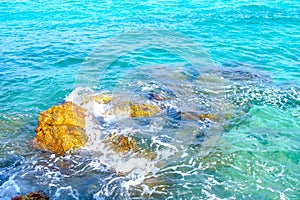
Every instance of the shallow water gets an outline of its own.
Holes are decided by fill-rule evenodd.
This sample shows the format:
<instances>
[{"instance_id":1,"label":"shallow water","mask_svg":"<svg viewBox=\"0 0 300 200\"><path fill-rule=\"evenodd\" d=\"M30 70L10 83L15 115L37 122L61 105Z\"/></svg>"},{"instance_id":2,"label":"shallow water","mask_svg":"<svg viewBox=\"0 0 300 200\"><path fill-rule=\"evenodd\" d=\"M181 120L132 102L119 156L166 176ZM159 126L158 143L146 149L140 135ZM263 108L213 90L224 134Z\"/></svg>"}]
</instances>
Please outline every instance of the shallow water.
<instances>
[{"instance_id":1,"label":"shallow water","mask_svg":"<svg viewBox=\"0 0 300 200\"><path fill-rule=\"evenodd\" d=\"M99 3L95 1L65 2L53 1L49 2L27 1L10 2L1 1L0 6L0 132L0 199L8 199L19 194L42 189L53 199L118 199L123 198L186 199L297 199L300 195L300 152L300 86L298 82L300 75L300 29L299 6L296 1L282 2L265 1L219 2L177 1L172 3L163 1L134 2L114 1ZM173 120L171 109L150 120L150 124L161 120L169 125L161 129L154 129L157 134L165 131L170 138L176 129L175 144L181 140L184 144L180 151L167 159L167 164L157 165L150 175L139 172L123 174L117 173L115 168L104 162L98 154L85 149L60 157L32 149L28 143L34 136L39 112L62 102L77 86L95 86L94 90L122 94L130 94L127 99L139 101L149 101L147 94L154 91L169 95L170 99L169 106L191 111L204 109L224 116L219 137L215 140L204 139L197 142L184 135L200 129L204 125ZM143 127L135 136L148 142L154 137L147 128L149 121L121 121L115 127L129 127L128 132ZM204 141L210 141L213 147L204 150L206 157L201 157ZM174 145L168 137L160 137L164 142ZM206 71L215 75L205 76ZM172 100L172 93L177 95ZM88 79L82 77L87 73Z\"/></svg>"}]
</instances>

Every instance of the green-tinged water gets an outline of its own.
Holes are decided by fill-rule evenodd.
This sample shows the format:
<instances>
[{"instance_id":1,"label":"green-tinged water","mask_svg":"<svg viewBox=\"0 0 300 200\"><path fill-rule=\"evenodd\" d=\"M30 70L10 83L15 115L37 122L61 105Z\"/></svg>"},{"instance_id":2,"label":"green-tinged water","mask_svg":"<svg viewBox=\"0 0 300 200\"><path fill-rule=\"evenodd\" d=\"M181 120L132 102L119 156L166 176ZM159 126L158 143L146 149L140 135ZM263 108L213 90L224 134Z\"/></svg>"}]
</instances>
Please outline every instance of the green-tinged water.
<instances>
[{"instance_id":1,"label":"green-tinged water","mask_svg":"<svg viewBox=\"0 0 300 200\"><path fill-rule=\"evenodd\" d=\"M43 189L52 199L246 199L268 199L292 200L300 198L300 6L296 0L286 2L270 1L148 1L110 1L106 2L88 1L0 1L0 199L10 199L17 195ZM103 152L91 151L97 141L84 149L62 156L58 156L33 149L29 144L35 133L39 112L61 103L78 86L90 86L97 90L127 96L122 100L152 102L151 93L163 94L167 100L160 105L164 109L161 114L150 119L118 120L112 124L104 122L103 134L113 129L133 135L144 148L162 155L153 168L137 168L132 172L116 173L122 166L101 156ZM205 121L191 121L176 118L176 111L211 112L222 118L216 123ZM174 155L167 155L174 150Z\"/></svg>"}]
</instances>

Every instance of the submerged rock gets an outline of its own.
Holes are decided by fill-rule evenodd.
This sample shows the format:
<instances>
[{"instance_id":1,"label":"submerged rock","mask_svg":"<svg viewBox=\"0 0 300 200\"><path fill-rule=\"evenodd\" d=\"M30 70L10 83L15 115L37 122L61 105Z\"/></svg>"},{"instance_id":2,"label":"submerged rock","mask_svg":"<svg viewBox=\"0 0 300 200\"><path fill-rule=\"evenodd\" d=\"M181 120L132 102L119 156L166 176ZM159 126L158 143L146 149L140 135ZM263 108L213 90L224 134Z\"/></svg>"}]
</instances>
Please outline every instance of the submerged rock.
<instances>
[{"instance_id":1,"label":"submerged rock","mask_svg":"<svg viewBox=\"0 0 300 200\"><path fill-rule=\"evenodd\" d=\"M181 115L181 119L188 120L204 120L206 119L213 120L217 118L217 116L215 116L209 113L202 113L202 114L195 112L178 112L180 113L177 113Z\"/></svg>"},{"instance_id":2,"label":"submerged rock","mask_svg":"<svg viewBox=\"0 0 300 200\"><path fill-rule=\"evenodd\" d=\"M234 68L230 67L219 67L216 73L220 73L220 75L226 79L233 81L242 81L240 82L249 81L254 81L258 82L267 81L267 82L271 81L270 77L267 75L252 70L252 71L247 70L248 67L249 69L249 66L241 64L242 63L236 63L239 64L235 67Z\"/></svg>"},{"instance_id":3,"label":"submerged rock","mask_svg":"<svg viewBox=\"0 0 300 200\"><path fill-rule=\"evenodd\" d=\"M109 145L112 150L118 154L120 154L133 153L136 157L141 158L143 158L147 160L154 160L157 156L156 152L155 152L140 148L136 140L132 136L118 135L115 133L109 135L105 142Z\"/></svg>"},{"instance_id":4,"label":"submerged rock","mask_svg":"<svg viewBox=\"0 0 300 200\"><path fill-rule=\"evenodd\" d=\"M111 115L129 117L133 118L142 117L149 117L153 116L162 110L161 109L159 106L147 103L133 103L127 102L129 103L120 103L113 105L113 108L109 110L104 114L109 115Z\"/></svg>"},{"instance_id":5,"label":"submerged rock","mask_svg":"<svg viewBox=\"0 0 300 200\"><path fill-rule=\"evenodd\" d=\"M165 97L162 96L154 92L148 94L149 98L149 99L158 101L162 101L165 100Z\"/></svg>"},{"instance_id":6,"label":"submerged rock","mask_svg":"<svg viewBox=\"0 0 300 200\"><path fill-rule=\"evenodd\" d=\"M36 137L32 141L32 143L35 148L45 150L54 153L59 154L63 154L71 149L75 149L81 147L85 145L88 139L84 129L85 127L85 120L86 110L76 105L71 102L67 102L58 106L54 106L45 111L41 112L39 116L38 122L38 126L36 128Z\"/></svg>"},{"instance_id":7,"label":"submerged rock","mask_svg":"<svg viewBox=\"0 0 300 200\"><path fill-rule=\"evenodd\" d=\"M17 196L12 198L12 200L49 200L49 198L44 192L40 190L41 191L36 192L32 192L24 195Z\"/></svg>"},{"instance_id":8,"label":"submerged rock","mask_svg":"<svg viewBox=\"0 0 300 200\"><path fill-rule=\"evenodd\" d=\"M137 152L139 149L139 147L135 139L131 137L127 137L123 135L117 135L114 133L115 134L111 134L109 138L108 136L107 143L108 141L110 145L113 150L118 153Z\"/></svg>"},{"instance_id":9,"label":"submerged rock","mask_svg":"<svg viewBox=\"0 0 300 200\"><path fill-rule=\"evenodd\" d=\"M130 105L130 117L134 118L135 117L148 117L153 116L159 112L160 111L160 107L155 105L149 104L132 104L134 105Z\"/></svg>"},{"instance_id":10,"label":"submerged rock","mask_svg":"<svg viewBox=\"0 0 300 200\"><path fill-rule=\"evenodd\" d=\"M89 103L87 102L94 101L99 104L107 104L111 102L113 97L112 95L104 94L99 94L95 95L91 95L93 96L86 95L83 97L83 101L80 103L82 104Z\"/></svg>"}]
</instances>

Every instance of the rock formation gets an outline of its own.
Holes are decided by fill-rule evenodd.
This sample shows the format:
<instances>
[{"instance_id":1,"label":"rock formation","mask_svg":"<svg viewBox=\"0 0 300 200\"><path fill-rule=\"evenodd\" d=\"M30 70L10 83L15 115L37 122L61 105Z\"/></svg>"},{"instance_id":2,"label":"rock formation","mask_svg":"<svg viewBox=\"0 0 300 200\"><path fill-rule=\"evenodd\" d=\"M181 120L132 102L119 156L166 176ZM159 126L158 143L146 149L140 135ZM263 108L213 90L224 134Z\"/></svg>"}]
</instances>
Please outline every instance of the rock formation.
<instances>
[{"instance_id":1,"label":"rock formation","mask_svg":"<svg viewBox=\"0 0 300 200\"><path fill-rule=\"evenodd\" d=\"M134 104L130 105L130 117L134 118L135 117L148 117L153 116L159 112L160 111L160 107L155 105L149 104Z\"/></svg>"},{"instance_id":2,"label":"rock formation","mask_svg":"<svg viewBox=\"0 0 300 200\"><path fill-rule=\"evenodd\" d=\"M84 129L85 127L85 120L86 110L70 102L65 103L57 106L52 107L47 110L40 113L38 121L38 125L36 128L36 137L32 141L33 146L39 149L45 150L54 153L59 154L63 154L71 149L75 149L81 147L85 145L88 139Z\"/></svg>"}]
</instances>

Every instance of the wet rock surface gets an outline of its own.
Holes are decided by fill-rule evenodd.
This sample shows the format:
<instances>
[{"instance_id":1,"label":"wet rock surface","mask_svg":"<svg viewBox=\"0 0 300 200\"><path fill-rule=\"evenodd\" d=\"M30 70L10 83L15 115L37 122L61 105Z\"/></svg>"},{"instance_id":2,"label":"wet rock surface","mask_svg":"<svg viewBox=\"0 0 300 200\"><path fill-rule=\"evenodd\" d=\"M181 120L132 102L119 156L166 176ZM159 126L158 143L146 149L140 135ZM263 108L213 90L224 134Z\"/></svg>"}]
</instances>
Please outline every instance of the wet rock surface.
<instances>
[{"instance_id":1,"label":"wet rock surface","mask_svg":"<svg viewBox=\"0 0 300 200\"><path fill-rule=\"evenodd\" d=\"M71 149L75 149L81 147L85 145L88 139L84 129L85 127L85 120L86 110L69 102L56 106L51 107L47 110L40 113L38 121L38 125L36 128L36 137L32 140L32 144L35 148L47 151L58 154L63 154Z\"/></svg>"},{"instance_id":2,"label":"wet rock surface","mask_svg":"<svg viewBox=\"0 0 300 200\"><path fill-rule=\"evenodd\" d=\"M160 107L155 105L149 104L134 104L130 105L130 117L148 117L153 116L159 112L160 111Z\"/></svg>"}]
</instances>

